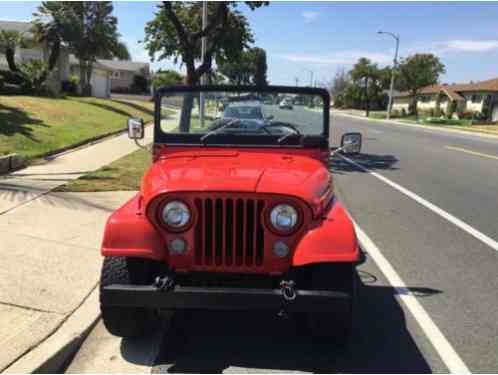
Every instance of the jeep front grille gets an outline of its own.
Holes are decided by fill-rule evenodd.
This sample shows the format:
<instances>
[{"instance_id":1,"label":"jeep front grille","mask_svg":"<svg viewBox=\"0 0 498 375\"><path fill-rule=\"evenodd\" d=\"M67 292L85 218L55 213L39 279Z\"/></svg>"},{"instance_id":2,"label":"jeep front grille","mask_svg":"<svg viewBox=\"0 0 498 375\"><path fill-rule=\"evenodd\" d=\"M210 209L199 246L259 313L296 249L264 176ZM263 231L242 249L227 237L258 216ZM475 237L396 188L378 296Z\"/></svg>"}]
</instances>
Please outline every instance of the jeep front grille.
<instances>
[{"instance_id":1,"label":"jeep front grille","mask_svg":"<svg viewBox=\"0 0 498 375\"><path fill-rule=\"evenodd\" d=\"M230 198L225 197L203 198L196 198L194 202L198 215L198 219L195 231L195 255L194 262L197 267L204 269L212 269L220 267L227 268L255 268L262 267L264 262L264 243L265 237L263 219L263 212L266 201L235 196Z\"/></svg>"}]
</instances>

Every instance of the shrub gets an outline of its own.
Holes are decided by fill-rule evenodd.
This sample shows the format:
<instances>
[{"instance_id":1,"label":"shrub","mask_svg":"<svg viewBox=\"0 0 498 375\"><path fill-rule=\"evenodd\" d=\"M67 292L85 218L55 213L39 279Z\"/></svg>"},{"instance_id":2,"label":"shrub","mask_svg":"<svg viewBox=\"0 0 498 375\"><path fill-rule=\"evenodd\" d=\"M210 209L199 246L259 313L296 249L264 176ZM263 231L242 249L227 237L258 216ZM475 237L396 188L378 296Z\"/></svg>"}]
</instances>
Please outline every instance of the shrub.
<instances>
[{"instance_id":1,"label":"shrub","mask_svg":"<svg viewBox=\"0 0 498 375\"><path fill-rule=\"evenodd\" d=\"M79 77L76 75L71 75L68 80L66 80L62 81L62 91L68 94L76 94L78 91L78 89L80 81Z\"/></svg>"},{"instance_id":2,"label":"shrub","mask_svg":"<svg viewBox=\"0 0 498 375\"><path fill-rule=\"evenodd\" d=\"M148 87L149 83L146 77L145 77L141 75L134 75L133 79L133 83L131 88L133 92L138 93L144 93L148 92Z\"/></svg>"},{"instance_id":3,"label":"shrub","mask_svg":"<svg viewBox=\"0 0 498 375\"><path fill-rule=\"evenodd\" d=\"M450 119L452 118L454 113L456 112L457 108L457 104L455 100L451 100L449 104L448 103L447 112L447 118Z\"/></svg>"},{"instance_id":4,"label":"shrub","mask_svg":"<svg viewBox=\"0 0 498 375\"><path fill-rule=\"evenodd\" d=\"M460 113L459 114L460 119L463 119L470 120L474 118L474 111L467 110Z\"/></svg>"},{"instance_id":5,"label":"shrub","mask_svg":"<svg viewBox=\"0 0 498 375\"><path fill-rule=\"evenodd\" d=\"M403 109L402 107L401 112L401 117L405 117L407 116L407 112L404 107Z\"/></svg>"}]
</instances>

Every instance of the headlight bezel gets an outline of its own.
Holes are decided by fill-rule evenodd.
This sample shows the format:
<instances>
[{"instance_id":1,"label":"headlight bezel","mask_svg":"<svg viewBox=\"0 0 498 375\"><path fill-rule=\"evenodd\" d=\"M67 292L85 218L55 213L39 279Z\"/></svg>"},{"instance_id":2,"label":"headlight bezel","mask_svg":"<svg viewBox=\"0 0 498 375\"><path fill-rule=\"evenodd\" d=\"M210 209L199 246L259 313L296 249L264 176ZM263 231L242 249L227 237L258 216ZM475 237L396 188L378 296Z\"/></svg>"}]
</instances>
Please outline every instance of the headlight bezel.
<instances>
[{"instance_id":1,"label":"headlight bezel","mask_svg":"<svg viewBox=\"0 0 498 375\"><path fill-rule=\"evenodd\" d=\"M274 204L267 210L266 219L267 226L272 233L282 236L288 236L295 233L301 226L303 219L303 214L301 208L295 204L290 202L285 201L281 201ZM295 211L296 215L296 220L294 225L289 229L282 229L274 225L272 218L272 214L278 206L289 206Z\"/></svg>"},{"instance_id":2,"label":"headlight bezel","mask_svg":"<svg viewBox=\"0 0 498 375\"><path fill-rule=\"evenodd\" d=\"M181 199L176 198L172 198L163 202L159 205L157 213L158 221L167 231L174 233L178 233L187 231L192 226L194 219L194 213L192 209L188 203ZM173 203L177 203L183 205L187 210L189 217L187 222L178 227L173 226L168 223L165 218L165 211L167 206Z\"/></svg>"}]
</instances>

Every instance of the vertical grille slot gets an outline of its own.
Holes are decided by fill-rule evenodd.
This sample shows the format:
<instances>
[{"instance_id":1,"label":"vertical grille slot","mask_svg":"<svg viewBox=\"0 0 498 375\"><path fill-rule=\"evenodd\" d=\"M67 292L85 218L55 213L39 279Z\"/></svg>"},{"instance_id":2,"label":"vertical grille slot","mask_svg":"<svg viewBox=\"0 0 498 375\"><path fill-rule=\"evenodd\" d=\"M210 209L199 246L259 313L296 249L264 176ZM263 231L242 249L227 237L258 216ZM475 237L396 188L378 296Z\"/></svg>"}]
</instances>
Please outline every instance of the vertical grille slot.
<instances>
[{"instance_id":1,"label":"vertical grille slot","mask_svg":"<svg viewBox=\"0 0 498 375\"><path fill-rule=\"evenodd\" d=\"M198 217L195 232L195 249L194 260L195 264L201 267L231 267L235 268L260 267L264 264L264 233L263 213L265 206L265 200L246 199L235 196L231 198L218 197L210 198L196 198L194 202Z\"/></svg>"}]
</instances>

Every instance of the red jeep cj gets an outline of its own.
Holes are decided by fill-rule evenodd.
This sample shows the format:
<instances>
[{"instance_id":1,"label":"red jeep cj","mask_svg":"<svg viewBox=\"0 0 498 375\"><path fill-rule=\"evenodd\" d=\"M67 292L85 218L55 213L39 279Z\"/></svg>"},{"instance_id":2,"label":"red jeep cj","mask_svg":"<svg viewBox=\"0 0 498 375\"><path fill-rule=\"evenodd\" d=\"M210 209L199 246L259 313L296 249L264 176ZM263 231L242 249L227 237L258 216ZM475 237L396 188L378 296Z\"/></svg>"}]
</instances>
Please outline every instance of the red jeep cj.
<instances>
[{"instance_id":1,"label":"red jeep cj","mask_svg":"<svg viewBox=\"0 0 498 375\"><path fill-rule=\"evenodd\" d=\"M265 310L283 315L297 314L306 318L313 335L346 338L351 329L356 275L355 265L359 258L359 249L352 221L335 196L332 177L328 170L330 97L324 89L290 87L183 86L163 88L156 93L152 164L144 176L140 192L110 216L106 226L102 247L103 261L100 298L103 322L111 334L127 337L143 334L153 323L158 311L192 309L247 310ZM356 132L343 135L340 148L333 152L358 153L361 147L361 135ZM129 136L136 141L144 136L143 120L129 119ZM279 108L283 100L292 104L291 110Z\"/></svg>"}]
</instances>

